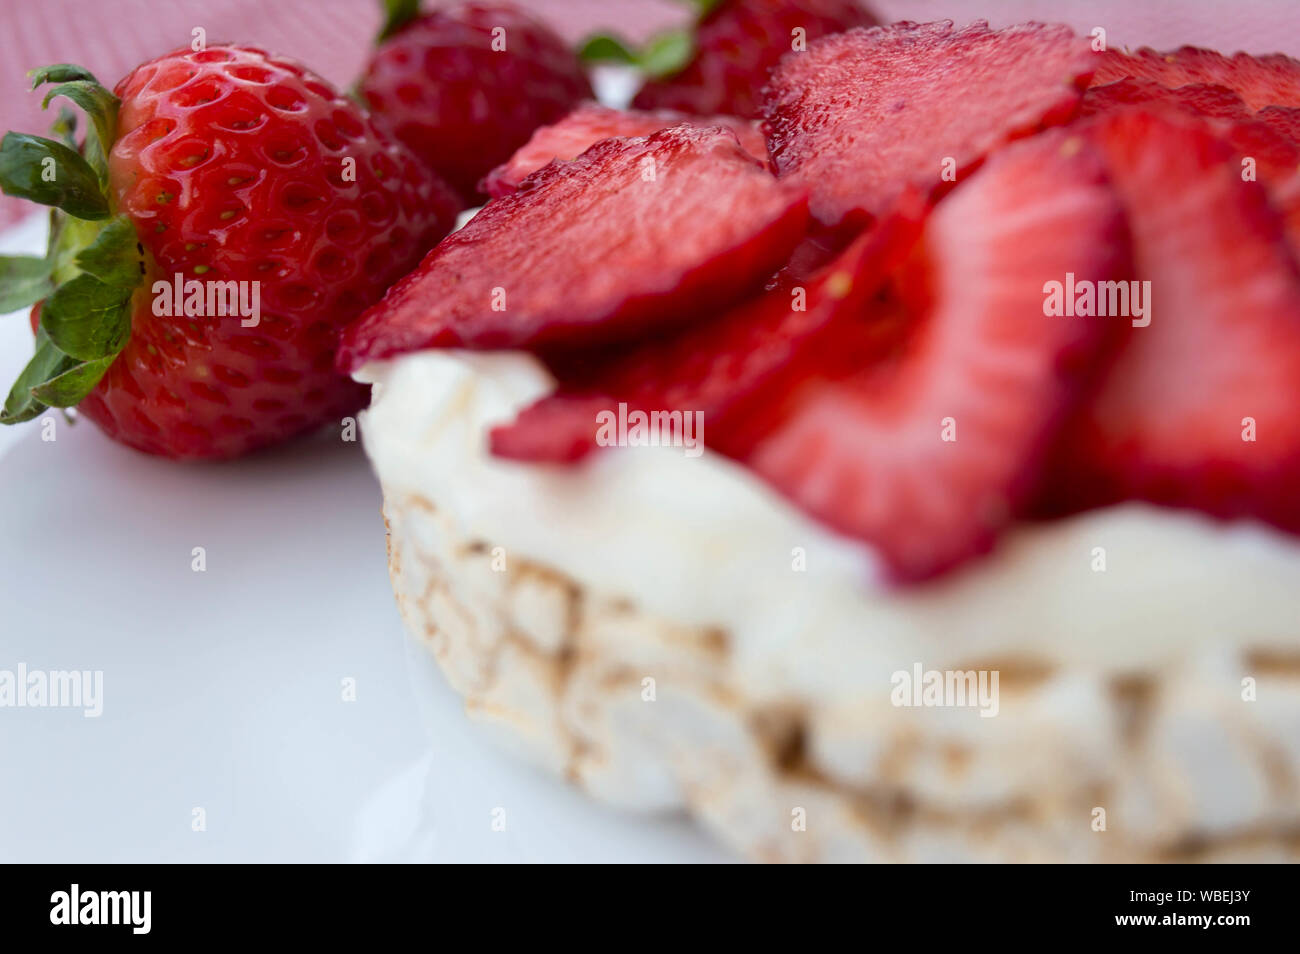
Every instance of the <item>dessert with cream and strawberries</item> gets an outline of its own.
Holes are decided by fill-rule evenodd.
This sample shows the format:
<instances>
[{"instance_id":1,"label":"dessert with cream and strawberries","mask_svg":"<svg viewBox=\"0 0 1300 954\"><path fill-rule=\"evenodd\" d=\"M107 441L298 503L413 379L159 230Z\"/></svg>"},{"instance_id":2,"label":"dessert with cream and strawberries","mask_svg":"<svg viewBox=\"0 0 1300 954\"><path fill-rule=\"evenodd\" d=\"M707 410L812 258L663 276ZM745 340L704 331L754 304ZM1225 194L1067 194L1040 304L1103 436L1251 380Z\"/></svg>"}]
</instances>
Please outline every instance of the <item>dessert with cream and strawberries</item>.
<instances>
[{"instance_id":1,"label":"dessert with cream and strawberries","mask_svg":"<svg viewBox=\"0 0 1300 954\"><path fill-rule=\"evenodd\" d=\"M344 334L341 365L374 386L362 433L384 491L392 577L407 627L434 652L475 718L602 800L646 810L685 808L740 851L770 860L1136 860L1292 857L1300 809L1300 603L1300 269L1296 268L1300 149L1289 123L1300 104L1300 64L1286 58L1104 51L1063 27L906 24L836 33L782 59L763 93L771 173L724 127L636 128L564 155L580 118L552 138L542 129L493 182L497 196Z\"/></svg>"},{"instance_id":2,"label":"dessert with cream and strawberries","mask_svg":"<svg viewBox=\"0 0 1300 954\"><path fill-rule=\"evenodd\" d=\"M361 435L383 489L391 578L406 628L434 654L470 712L509 745L607 803L643 811L685 810L745 856L764 860L1051 861L1296 860L1300 844L1300 63L1286 56L1116 49L1059 25L885 25L854 0L723 0L703 6L692 35L665 33L639 48L597 35L580 49L507 3L465 2L427 11L395 1L352 101L299 63L243 44L182 48L140 65L111 90L69 63L33 71L34 86L82 108L57 120L52 139L10 132L0 147L0 188L53 208L47 254L0 261L4 311L31 308L35 353L8 395L0 422L17 423L73 406L121 444L176 459L233 458L351 418L370 392ZM647 79L627 110L593 103L586 65L607 58Z\"/></svg>"}]
</instances>

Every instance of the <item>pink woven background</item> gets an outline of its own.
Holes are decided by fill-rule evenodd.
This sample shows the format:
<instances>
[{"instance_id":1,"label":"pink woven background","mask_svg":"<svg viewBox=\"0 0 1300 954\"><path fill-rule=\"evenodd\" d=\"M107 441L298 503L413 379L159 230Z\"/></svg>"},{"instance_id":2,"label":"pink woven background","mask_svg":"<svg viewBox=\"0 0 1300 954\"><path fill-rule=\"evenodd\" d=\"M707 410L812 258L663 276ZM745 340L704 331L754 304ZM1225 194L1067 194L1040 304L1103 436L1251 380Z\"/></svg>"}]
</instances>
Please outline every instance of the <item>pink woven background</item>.
<instances>
[{"instance_id":1,"label":"pink woven background","mask_svg":"<svg viewBox=\"0 0 1300 954\"><path fill-rule=\"evenodd\" d=\"M87 67L110 86L140 62L189 42L191 29L202 25L210 42L229 40L251 42L299 58L339 86L349 85L360 69L379 20L378 0L5 0L0 7L0 128L44 133L50 119L39 108L39 96L28 91L24 73L33 66L72 61ZM1065 22L1084 32L1103 25L1112 45L1171 47L1186 43L1231 51L1300 53L1300 7L1295 0L1240 0L1229 5L1221 0L871 0L882 18L924 20L950 18L960 23L982 18L996 26L1032 19ZM572 40L597 27L615 28L634 37L679 20L687 8L670 0L515 0L539 14ZM11 224L31 207L5 197L0 200L0 226Z\"/></svg>"}]
</instances>

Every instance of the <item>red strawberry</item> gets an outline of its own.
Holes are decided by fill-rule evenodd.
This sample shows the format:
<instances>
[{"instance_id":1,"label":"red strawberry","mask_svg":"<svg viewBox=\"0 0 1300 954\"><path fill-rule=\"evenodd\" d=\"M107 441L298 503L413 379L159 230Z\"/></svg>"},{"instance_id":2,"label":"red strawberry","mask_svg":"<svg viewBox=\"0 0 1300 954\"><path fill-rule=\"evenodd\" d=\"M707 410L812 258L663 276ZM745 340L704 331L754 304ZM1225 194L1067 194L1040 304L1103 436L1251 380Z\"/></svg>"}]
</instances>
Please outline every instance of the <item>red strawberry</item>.
<instances>
[{"instance_id":1,"label":"red strawberry","mask_svg":"<svg viewBox=\"0 0 1300 954\"><path fill-rule=\"evenodd\" d=\"M596 356L594 369L559 370L560 390L524 410L514 422L492 431L491 448L498 456L531 461L572 462L596 448L597 413L615 408L619 401L644 412L701 412L704 419L703 438L708 439L729 408L761 388L778 388L788 376L798 377L827 326L845 322L860 327L870 299L915 244L925 209L915 193L873 231L863 236L803 285L776 287L734 308L714 320L687 328L669 337L639 342L616 354Z\"/></svg>"},{"instance_id":2,"label":"red strawberry","mask_svg":"<svg viewBox=\"0 0 1300 954\"><path fill-rule=\"evenodd\" d=\"M1219 517L1253 516L1300 531L1300 312L1300 273L1283 239L1281 222L1260 183L1242 182L1237 156L1203 123L1134 111L1100 117L1082 128L1104 153L1112 181L1127 209L1132 231L1135 278L1151 282L1152 308L1148 327L1129 327L1121 353L1060 443L1047 509L1060 512L1131 498L1199 509ZM1246 417L1255 421L1256 441L1243 440Z\"/></svg>"},{"instance_id":3,"label":"red strawberry","mask_svg":"<svg viewBox=\"0 0 1300 954\"><path fill-rule=\"evenodd\" d=\"M769 146L778 174L808 189L813 216L831 225L857 209L876 215L909 183L928 189L960 177L989 152L1010 139L1073 118L1095 58L1087 42L1064 27L1028 24L991 32L983 21L956 31L945 21L927 24L899 23L889 27L850 31L816 43L803 55L787 57L773 73L766 104Z\"/></svg>"},{"instance_id":4,"label":"red strawberry","mask_svg":"<svg viewBox=\"0 0 1300 954\"><path fill-rule=\"evenodd\" d=\"M607 138L645 136L664 128L686 122L702 126L722 126L734 132L745 150L761 162L767 163L766 143L757 123L726 116L695 118L673 111L644 112L616 110L593 103L584 103L557 123L538 128L529 140L504 164L491 171L485 179L482 188L490 197L497 198L514 192L528 175L555 160L570 160L580 155L597 142Z\"/></svg>"},{"instance_id":5,"label":"red strawberry","mask_svg":"<svg viewBox=\"0 0 1300 954\"><path fill-rule=\"evenodd\" d=\"M1280 54L1254 56L1239 52L1229 58L1216 51L1186 46L1169 53L1162 53L1143 47L1135 52L1108 50L1099 58L1092 85L1103 85L1128 77L1153 81L1169 89L1192 84L1208 84L1226 87L1237 92L1250 110L1256 111L1268 106L1300 106L1300 61Z\"/></svg>"},{"instance_id":6,"label":"red strawberry","mask_svg":"<svg viewBox=\"0 0 1300 954\"><path fill-rule=\"evenodd\" d=\"M1075 402L1113 319L1047 317L1044 304L1046 281L1105 280L1124 260L1123 216L1095 158L1076 137L1055 131L1000 151L935 209L913 260L895 276L897 294L892 311L907 318L906 334L895 346L863 363L862 333L825 344L822 371L785 392L764 394L726 421L727 449L813 516L874 546L895 579L924 579L988 547L1038 485L1044 452L1062 418Z\"/></svg>"},{"instance_id":7,"label":"red strawberry","mask_svg":"<svg viewBox=\"0 0 1300 954\"><path fill-rule=\"evenodd\" d=\"M1300 144L1300 107L1269 106L1259 111L1255 118L1269 126L1273 131L1286 138L1293 143Z\"/></svg>"},{"instance_id":8,"label":"red strawberry","mask_svg":"<svg viewBox=\"0 0 1300 954\"><path fill-rule=\"evenodd\" d=\"M1257 113L1250 112L1237 94L1225 87L1193 84L1171 89L1150 80L1129 79L1089 89L1084 97L1081 116L1089 116L1140 105L1149 111L1182 113L1213 118L1211 128L1242 160L1251 159L1254 175L1269 188L1272 200L1283 213L1292 248L1300 250L1300 129L1291 130L1292 112L1300 116L1300 111L1275 106Z\"/></svg>"},{"instance_id":9,"label":"red strawberry","mask_svg":"<svg viewBox=\"0 0 1300 954\"><path fill-rule=\"evenodd\" d=\"M723 0L706 6L707 11L695 26L693 37L686 33L676 47L690 55L670 75L648 81L632 103L638 109L671 109L698 114L727 113L743 117L758 117L762 102L761 93L770 72L784 54L805 49L810 42L853 27L872 26L881 22L856 0ZM673 36L656 38L661 49Z\"/></svg>"},{"instance_id":10,"label":"red strawberry","mask_svg":"<svg viewBox=\"0 0 1300 954\"><path fill-rule=\"evenodd\" d=\"M1300 138L1292 138L1288 110L1252 113L1236 93L1225 87L1193 84L1171 89L1151 81L1131 79L1089 89L1085 94L1080 115L1086 117L1139 106L1150 112L1184 114L1212 119L1211 128L1241 156L1255 159L1259 177L1272 184L1281 184L1300 171Z\"/></svg>"},{"instance_id":11,"label":"red strawberry","mask_svg":"<svg viewBox=\"0 0 1300 954\"><path fill-rule=\"evenodd\" d=\"M1300 142L1278 134L1272 126L1259 121L1211 123L1210 128L1236 153L1235 167L1240 175L1243 171L1243 159L1253 160L1255 177L1267 188L1270 200L1282 215L1284 229L1293 252L1300 256Z\"/></svg>"},{"instance_id":12,"label":"red strawberry","mask_svg":"<svg viewBox=\"0 0 1300 954\"><path fill-rule=\"evenodd\" d=\"M1284 219L1284 228L1293 253L1300 261L1300 171L1274 186L1270 190L1272 201Z\"/></svg>"},{"instance_id":13,"label":"red strawberry","mask_svg":"<svg viewBox=\"0 0 1300 954\"><path fill-rule=\"evenodd\" d=\"M1085 117L1132 105L1168 107L1195 114L1222 119L1241 121L1251 120L1254 115L1236 92L1224 86L1201 84L1190 84L1175 88L1170 88L1150 80L1127 78L1117 82L1091 87L1085 92L1079 115Z\"/></svg>"},{"instance_id":14,"label":"red strawberry","mask_svg":"<svg viewBox=\"0 0 1300 954\"><path fill-rule=\"evenodd\" d=\"M349 329L340 348L341 367L348 368L413 349L436 346L488 348L607 343L692 320L725 307L757 287L785 259L803 234L807 209L802 194L777 182L725 129L681 125L641 138L604 140L572 162L551 164L530 177L521 191L489 203L467 225L440 244L413 273L392 288L383 301Z\"/></svg>"},{"instance_id":15,"label":"red strawberry","mask_svg":"<svg viewBox=\"0 0 1300 954\"><path fill-rule=\"evenodd\" d=\"M479 204L479 180L526 142L536 127L556 121L593 92L573 51L552 29L508 3L460 3L389 25L394 32L380 43L357 86L364 100L419 157L460 192L466 205Z\"/></svg>"},{"instance_id":16,"label":"red strawberry","mask_svg":"<svg viewBox=\"0 0 1300 954\"><path fill-rule=\"evenodd\" d=\"M34 288L27 298L44 297L35 356L8 398L5 420L28 420L49 405L77 407L112 437L135 448L175 458L232 457L338 419L364 402L364 389L334 372L333 361L339 333L454 224L456 201L404 148L373 127L360 109L302 66L249 47L211 46L198 53L185 48L141 65L117 86L117 100L80 67L53 67L36 75L36 83L64 82L52 90L85 106L94 123L82 156L57 142L11 133L4 139L1 183L6 191L58 207L49 258L32 266L53 271L52 284ZM45 157L54 158L60 188L43 187L37 173ZM176 275L192 313L172 306ZM242 294L247 313L235 313L230 293Z\"/></svg>"}]
</instances>

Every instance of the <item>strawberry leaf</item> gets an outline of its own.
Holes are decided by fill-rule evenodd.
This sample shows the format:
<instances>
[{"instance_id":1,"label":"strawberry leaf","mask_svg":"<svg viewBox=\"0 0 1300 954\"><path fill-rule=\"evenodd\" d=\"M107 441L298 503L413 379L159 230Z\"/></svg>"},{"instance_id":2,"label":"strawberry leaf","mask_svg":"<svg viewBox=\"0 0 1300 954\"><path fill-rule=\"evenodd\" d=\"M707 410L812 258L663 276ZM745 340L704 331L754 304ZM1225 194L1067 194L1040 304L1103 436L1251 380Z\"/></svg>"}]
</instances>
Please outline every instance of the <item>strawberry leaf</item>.
<instances>
[{"instance_id":1,"label":"strawberry leaf","mask_svg":"<svg viewBox=\"0 0 1300 954\"><path fill-rule=\"evenodd\" d=\"M694 52L694 40L690 30L672 30L655 35L640 49L631 48L618 38L610 34L598 33L588 37L579 50L579 58L585 63L615 62L637 67L650 78L660 78L680 71L689 61Z\"/></svg>"},{"instance_id":2,"label":"strawberry leaf","mask_svg":"<svg viewBox=\"0 0 1300 954\"><path fill-rule=\"evenodd\" d=\"M376 43L381 42L399 31L419 15L419 0L382 0L385 17L384 23L376 39Z\"/></svg>"},{"instance_id":3,"label":"strawberry leaf","mask_svg":"<svg viewBox=\"0 0 1300 954\"><path fill-rule=\"evenodd\" d=\"M664 32L652 37L641 54L640 65L643 71L651 77L660 78L679 72L689 61L694 51L694 43L693 34L685 29Z\"/></svg>"},{"instance_id":4,"label":"strawberry leaf","mask_svg":"<svg viewBox=\"0 0 1300 954\"><path fill-rule=\"evenodd\" d=\"M698 18L703 18L721 3L721 0L679 0L694 9Z\"/></svg>"},{"instance_id":5,"label":"strawberry leaf","mask_svg":"<svg viewBox=\"0 0 1300 954\"><path fill-rule=\"evenodd\" d=\"M82 274L58 287L43 305L39 322L57 348L69 356L86 362L115 356L124 346L130 334L130 291L105 284L90 274Z\"/></svg>"},{"instance_id":6,"label":"strawberry leaf","mask_svg":"<svg viewBox=\"0 0 1300 954\"><path fill-rule=\"evenodd\" d=\"M578 56L585 63L618 62L635 66L638 62L638 55L630 49L618 38L609 34L594 34L585 40L578 52Z\"/></svg>"},{"instance_id":7,"label":"strawberry leaf","mask_svg":"<svg viewBox=\"0 0 1300 954\"><path fill-rule=\"evenodd\" d=\"M49 340L42 329L37 331L35 354L21 373L9 393L0 416L0 424L9 425L31 420L48 407L32 394L32 389L74 367L76 362L58 350Z\"/></svg>"},{"instance_id":8,"label":"strawberry leaf","mask_svg":"<svg viewBox=\"0 0 1300 954\"><path fill-rule=\"evenodd\" d=\"M72 109L64 107L60 109L57 119L51 124L50 132L71 149L75 151L79 148L76 139L77 119L76 114Z\"/></svg>"},{"instance_id":9,"label":"strawberry leaf","mask_svg":"<svg viewBox=\"0 0 1300 954\"><path fill-rule=\"evenodd\" d=\"M139 284L144 273L143 262L134 226L126 216L120 214L105 225L92 243L79 251L74 262L82 271L91 275L107 286L131 291Z\"/></svg>"},{"instance_id":10,"label":"strawberry leaf","mask_svg":"<svg viewBox=\"0 0 1300 954\"><path fill-rule=\"evenodd\" d=\"M0 142L0 191L52 206L48 254L44 259L0 256L0 311L11 311L42 300L34 354L7 396L0 422L7 425L31 419L50 406L73 407L93 389L129 339L132 297L143 276L143 255L133 226L127 216L110 217L107 157L115 136L120 101L83 68L70 64L58 64L30 71L34 89L48 83L56 84L44 94L43 108L61 96L82 109L90 120L83 144L76 142L77 115L65 107L51 128L59 141L11 131Z\"/></svg>"},{"instance_id":11,"label":"strawberry leaf","mask_svg":"<svg viewBox=\"0 0 1300 954\"><path fill-rule=\"evenodd\" d=\"M86 397L106 372L115 359L115 354L99 359L78 364L32 388L31 395L38 401L50 406L65 408L74 406Z\"/></svg>"},{"instance_id":12,"label":"strawberry leaf","mask_svg":"<svg viewBox=\"0 0 1300 954\"><path fill-rule=\"evenodd\" d=\"M4 193L58 208L77 218L95 220L109 217L109 205L96 173L80 155L61 143L28 134L8 132L0 143L0 188Z\"/></svg>"},{"instance_id":13,"label":"strawberry leaf","mask_svg":"<svg viewBox=\"0 0 1300 954\"><path fill-rule=\"evenodd\" d=\"M65 97L73 102L83 110L91 121L95 135L86 137L86 158L98 175L102 187L107 186L107 152L115 138L117 118L120 101L106 89L94 81L77 80L60 84L47 92L42 103L43 108L47 108L53 99L60 96Z\"/></svg>"},{"instance_id":14,"label":"strawberry leaf","mask_svg":"<svg viewBox=\"0 0 1300 954\"><path fill-rule=\"evenodd\" d=\"M6 313L25 308L48 296L53 289L50 279L51 263L48 259L25 256L0 256L0 313Z\"/></svg>"},{"instance_id":15,"label":"strawberry leaf","mask_svg":"<svg viewBox=\"0 0 1300 954\"><path fill-rule=\"evenodd\" d=\"M97 83L95 76L83 67L73 64L54 64L29 71L27 75L32 79L32 90L48 82L61 83L75 81L85 81Z\"/></svg>"}]
</instances>

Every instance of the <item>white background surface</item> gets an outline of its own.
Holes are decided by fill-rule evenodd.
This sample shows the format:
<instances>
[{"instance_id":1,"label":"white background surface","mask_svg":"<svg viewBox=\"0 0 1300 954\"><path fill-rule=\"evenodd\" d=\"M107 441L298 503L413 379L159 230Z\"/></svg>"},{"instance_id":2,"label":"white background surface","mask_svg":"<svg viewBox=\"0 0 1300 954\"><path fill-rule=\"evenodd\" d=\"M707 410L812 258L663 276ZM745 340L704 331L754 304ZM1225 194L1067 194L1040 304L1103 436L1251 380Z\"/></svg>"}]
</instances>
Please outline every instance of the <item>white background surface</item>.
<instances>
[{"instance_id":1,"label":"white background surface","mask_svg":"<svg viewBox=\"0 0 1300 954\"><path fill-rule=\"evenodd\" d=\"M42 442L39 421L0 431L0 670L103 670L104 708L98 719L72 709L0 708L0 862L457 860L464 861L610 861L727 860L726 855L684 822L617 814L497 750L467 720L431 658L404 636L387 577L380 493L359 445L327 434L237 463L189 466L148 457L111 443L88 421L70 427L56 414L56 441ZM0 318L0 377L6 390L31 353L31 338L24 314ZM44 224L38 219L0 238L3 251L39 251ZM190 569L195 546L206 548L206 573ZM356 679L356 702L342 702L343 679ZM192 831L193 808L204 808L207 831ZM495 808L505 808L506 831L491 830Z\"/></svg>"}]
</instances>

